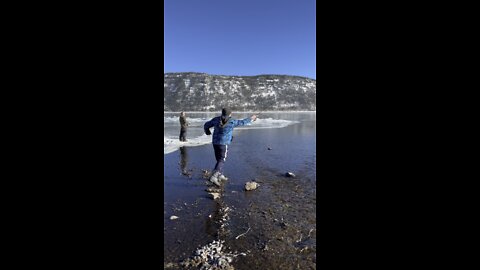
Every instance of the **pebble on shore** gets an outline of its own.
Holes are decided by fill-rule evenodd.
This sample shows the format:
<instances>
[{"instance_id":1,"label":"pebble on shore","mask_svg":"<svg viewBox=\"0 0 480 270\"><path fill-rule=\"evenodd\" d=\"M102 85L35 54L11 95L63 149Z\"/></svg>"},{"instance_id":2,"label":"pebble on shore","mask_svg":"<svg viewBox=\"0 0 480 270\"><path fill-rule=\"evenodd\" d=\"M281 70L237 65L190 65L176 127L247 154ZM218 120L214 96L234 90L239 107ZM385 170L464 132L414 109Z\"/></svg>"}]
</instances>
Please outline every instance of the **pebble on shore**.
<instances>
[{"instance_id":1,"label":"pebble on shore","mask_svg":"<svg viewBox=\"0 0 480 270\"><path fill-rule=\"evenodd\" d=\"M213 241L213 242L203 247L196 250L194 256L187 259L182 262L181 266L188 269L192 268L209 269L213 269L234 270L234 267L230 264L233 260L234 257L238 256L238 254L229 253L225 251L223 251L224 247L224 241Z\"/></svg>"},{"instance_id":2,"label":"pebble on shore","mask_svg":"<svg viewBox=\"0 0 480 270\"><path fill-rule=\"evenodd\" d=\"M177 216L172 215L170 218L170 220L174 220L180 218Z\"/></svg>"}]
</instances>

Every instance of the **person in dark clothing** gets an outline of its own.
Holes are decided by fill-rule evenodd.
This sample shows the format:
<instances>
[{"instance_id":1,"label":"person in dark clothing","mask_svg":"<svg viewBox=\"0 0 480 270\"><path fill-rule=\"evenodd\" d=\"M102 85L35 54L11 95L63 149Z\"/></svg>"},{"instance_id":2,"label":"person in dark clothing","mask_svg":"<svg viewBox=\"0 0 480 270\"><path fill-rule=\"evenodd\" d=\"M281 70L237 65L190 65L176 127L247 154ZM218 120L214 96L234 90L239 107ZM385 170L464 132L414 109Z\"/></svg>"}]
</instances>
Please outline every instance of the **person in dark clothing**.
<instances>
[{"instance_id":1,"label":"person in dark clothing","mask_svg":"<svg viewBox=\"0 0 480 270\"><path fill-rule=\"evenodd\" d=\"M181 112L179 119L181 127L180 132L179 140L183 142L186 142L186 135L188 123L186 120L185 112Z\"/></svg>"},{"instance_id":2,"label":"person in dark clothing","mask_svg":"<svg viewBox=\"0 0 480 270\"><path fill-rule=\"evenodd\" d=\"M214 118L204 124L204 130L206 135L211 135L210 128L214 126L214 131L212 139L212 142L216 159L216 164L211 176L210 181L218 186L220 186L219 180L224 181L228 179L222 173L224 164L226 160L228 150L228 146L231 142L233 137L232 138L233 129L238 126L242 126L250 123L256 120L257 116L253 114L251 117L240 120L232 119L230 110L225 107L222 111L222 115Z\"/></svg>"}]
</instances>

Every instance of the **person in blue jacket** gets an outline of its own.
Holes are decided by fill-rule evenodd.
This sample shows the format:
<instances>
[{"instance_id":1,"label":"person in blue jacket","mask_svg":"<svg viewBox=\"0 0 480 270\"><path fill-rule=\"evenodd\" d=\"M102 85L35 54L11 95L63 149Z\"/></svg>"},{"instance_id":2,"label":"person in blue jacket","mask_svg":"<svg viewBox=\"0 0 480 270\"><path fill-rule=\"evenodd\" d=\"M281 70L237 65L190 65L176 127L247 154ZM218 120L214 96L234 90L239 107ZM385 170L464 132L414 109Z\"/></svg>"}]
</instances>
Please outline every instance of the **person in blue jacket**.
<instances>
[{"instance_id":1,"label":"person in blue jacket","mask_svg":"<svg viewBox=\"0 0 480 270\"><path fill-rule=\"evenodd\" d=\"M223 165L226 160L228 149L228 145L232 142L232 137L233 129L238 126L242 126L250 123L256 120L257 116L253 115L250 117L242 120L238 120L231 118L231 110L224 108L222 110L222 115L214 118L204 124L204 130L206 135L211 135L210 128L214 127L212 142L217 163L216 164L211 176L210 181L218 186L220 186L219 180L224 181L228 179L222 174L223 170Z\"/></svg>"}]
</instances>

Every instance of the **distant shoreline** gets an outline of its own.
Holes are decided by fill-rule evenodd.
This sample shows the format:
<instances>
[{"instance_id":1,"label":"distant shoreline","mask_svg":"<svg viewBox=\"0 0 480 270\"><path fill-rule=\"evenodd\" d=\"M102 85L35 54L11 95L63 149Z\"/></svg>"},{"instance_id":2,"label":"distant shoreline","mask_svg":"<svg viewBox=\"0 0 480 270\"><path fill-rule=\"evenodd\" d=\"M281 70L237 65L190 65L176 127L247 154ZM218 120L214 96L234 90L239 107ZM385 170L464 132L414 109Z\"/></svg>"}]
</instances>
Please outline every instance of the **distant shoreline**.
<instances>
[{"instance_id":1,"label":"distant shoreline","mask_svg":"<svg viewBox=\"0 0 480 270\"><path fill-rule=\"evenodd\" d=\"M276 113L280 112L295 113L306 113L310 112L311 113L316 113L316 111L261 111L257 110L259 111L233 111L233 113L259 113L257 112L264 113ZM220 111L184 111L182 112L189 113L220 113ZM164 111L164 113L179 113L182 111Z\"/></svg>"},{"instance_id":2,"label":"distant shoreline","mask_svg":"<svg viewBox=\"0 0 480 270\"><path fill-rule=\"evenodd\" d=\"M305 76L300 75L282 74L267 74L247 75L238 75L218 74L213 74L202 72L164 72L164 76L166 75L170 76L171 75L180 75L178 74L185 75L193 74L196 75L201 75L215 77L266 77L274 76L278 77L294 77L307 79L316 81L316 78L313 78Z\"/></svg>"}]
</instances>

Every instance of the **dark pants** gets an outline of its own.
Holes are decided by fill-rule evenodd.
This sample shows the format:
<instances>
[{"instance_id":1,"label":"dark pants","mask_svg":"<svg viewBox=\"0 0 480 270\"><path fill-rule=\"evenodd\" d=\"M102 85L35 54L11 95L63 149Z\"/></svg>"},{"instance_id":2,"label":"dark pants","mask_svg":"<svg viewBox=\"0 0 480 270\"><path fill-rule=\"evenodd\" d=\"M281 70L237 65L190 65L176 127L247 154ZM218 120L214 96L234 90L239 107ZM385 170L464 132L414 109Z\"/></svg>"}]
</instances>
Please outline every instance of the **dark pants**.
<instances>
[{"instance_id":1,"label":"dark pants","mask_svg":"<svg viewBox=\"0 0 480 270\"><path fill-rule=\"evenodd\" d=\"M179 140L184 142L185 140L186 142L186 129L181 129L180 133Z\"/></svg>"},{"instance_id":2,"label":"dark pants","mask_svg":"<svg viewBox=\"0 0 480 270\"><path fill-rule=\"evenodd\" d=\"M227 156L228 146L226 145L217 145L215 144L213 145L216 159L217 162L215 166L214 171L219 171L221 174L223 170L223 166Z\"/></svg>"}]
</instances>

